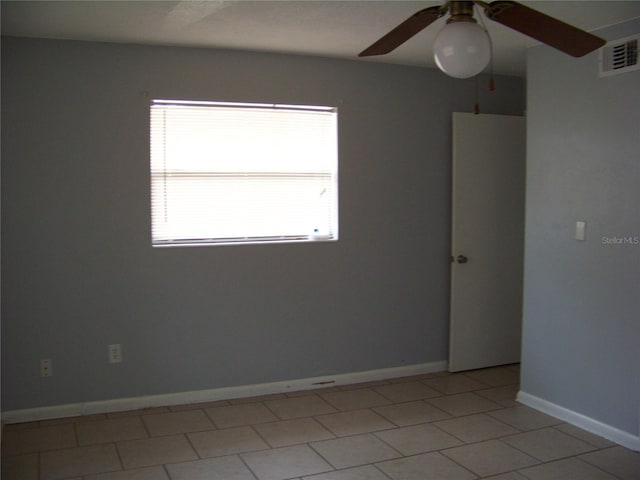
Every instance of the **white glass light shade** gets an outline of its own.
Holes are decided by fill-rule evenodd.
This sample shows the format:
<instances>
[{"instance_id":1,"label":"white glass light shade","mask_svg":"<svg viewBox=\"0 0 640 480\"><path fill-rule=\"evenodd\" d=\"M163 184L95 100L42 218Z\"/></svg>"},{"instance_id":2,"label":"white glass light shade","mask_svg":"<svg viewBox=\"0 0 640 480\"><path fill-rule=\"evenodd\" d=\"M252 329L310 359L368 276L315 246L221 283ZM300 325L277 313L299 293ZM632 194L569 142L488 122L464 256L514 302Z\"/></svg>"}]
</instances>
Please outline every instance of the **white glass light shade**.
<instances>
[{"instance_id":1,"label":"white glass light shade","mask_svg":"<svg viewBox=\"0 0 640 480\"><path fill-rule=\"evenodd\" d=\"M446 25L437 35L434 45L434 56L437 66L446 74L456 78L467 78L477 75L486 67L490 59L490 43L486 31L474 22L453 22Z\"/></svg>"}]
</instances>

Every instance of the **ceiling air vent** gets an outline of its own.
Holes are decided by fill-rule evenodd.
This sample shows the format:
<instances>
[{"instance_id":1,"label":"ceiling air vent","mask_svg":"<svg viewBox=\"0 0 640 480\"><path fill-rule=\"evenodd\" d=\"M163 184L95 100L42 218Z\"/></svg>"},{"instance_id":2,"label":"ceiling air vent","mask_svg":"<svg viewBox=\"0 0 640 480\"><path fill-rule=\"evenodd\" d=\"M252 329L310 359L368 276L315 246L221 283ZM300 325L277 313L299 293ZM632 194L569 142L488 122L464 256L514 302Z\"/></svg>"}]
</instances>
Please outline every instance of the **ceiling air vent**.
<instances>
[{"instance_id":1,"label":"ceiling air vent","mask_svg":"<svg viewBox=\"0 0 640 480\"><path fill-rule=\"evenodd\" d=\"M638 53L638 49L640 41L640 35L633 36L609 42L600 50L600 76L609 76L632 71L640 69L640 63Z\"/></svg>"}]
</instances>

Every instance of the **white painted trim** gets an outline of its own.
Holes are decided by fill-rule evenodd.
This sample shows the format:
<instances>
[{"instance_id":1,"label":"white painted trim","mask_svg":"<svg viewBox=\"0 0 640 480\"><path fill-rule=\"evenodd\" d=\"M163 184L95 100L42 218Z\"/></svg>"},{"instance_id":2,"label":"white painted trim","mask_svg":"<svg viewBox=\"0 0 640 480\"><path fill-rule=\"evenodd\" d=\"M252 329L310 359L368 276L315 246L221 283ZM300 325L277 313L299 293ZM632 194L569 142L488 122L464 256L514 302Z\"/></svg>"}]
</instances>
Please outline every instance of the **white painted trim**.
<instances>
[{"instance_id":1,"label":"white painted trim","mask_svg":"<svg viewBox=\"0 0 640 480\"><path fill-rule=\"evenodd\" d=\"M640 451L640 436L636 436L566 408L520 390L517 395L517 401L525 405L564 421L592 433L600 436L632 450Z\"/></svg>"},{"instance_id":2,"label":"white painted trim","mask_svg":"<svg viewBox=\"0 0 640 480\"><path fill-rule=\"evenodd\" d=\"M135 410L154 407L200 403L273 394L315 389L396 378L446 371L448 365L446 360L434 362L374 370L276 382L228 387L139 397L134 397L24 409L2 412L2 421L7 424L112 412Z\"/></svg>"}]
</instances>

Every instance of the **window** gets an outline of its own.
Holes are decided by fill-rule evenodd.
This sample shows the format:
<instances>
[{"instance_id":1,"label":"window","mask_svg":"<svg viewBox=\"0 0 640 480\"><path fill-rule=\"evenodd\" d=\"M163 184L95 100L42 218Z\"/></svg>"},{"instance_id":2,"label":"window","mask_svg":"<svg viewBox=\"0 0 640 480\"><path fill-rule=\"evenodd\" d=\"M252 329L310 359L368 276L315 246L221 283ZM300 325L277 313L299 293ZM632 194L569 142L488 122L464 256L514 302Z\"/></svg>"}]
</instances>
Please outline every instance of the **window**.
<instances>
[{"instance_id":1,"label":"window","mask_svg":"<svg viewBox=\"0 0 640 480\"><path fill-rule=\"evenodd\" d=\"M338 240L337 203L337 109L328 107L153 100L151 107L151 183L152 245L160 246Z\"/></svg>"}]
</instances>

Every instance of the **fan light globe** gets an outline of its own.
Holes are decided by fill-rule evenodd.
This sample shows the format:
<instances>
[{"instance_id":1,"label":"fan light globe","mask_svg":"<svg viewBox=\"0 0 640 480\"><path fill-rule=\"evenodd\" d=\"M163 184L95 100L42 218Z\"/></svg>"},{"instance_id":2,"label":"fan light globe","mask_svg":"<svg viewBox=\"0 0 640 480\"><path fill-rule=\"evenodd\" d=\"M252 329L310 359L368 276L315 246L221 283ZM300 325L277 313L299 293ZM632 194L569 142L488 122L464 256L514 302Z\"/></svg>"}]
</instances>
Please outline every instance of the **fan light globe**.
<instances>
[{"instance_id":1,"label":"fan light globe","mask_svg":"<svg viewBox=\"0 0 640 480\"><path fill-rule=\"evenodd\" d=\"M456 78L467 78L477 75L486 67L490 59L490 43L486 31L474 22L453 22L447 24L437 35L434 45L434 56L436 64L445 74Z\"/></svg>"}]
</instances>

